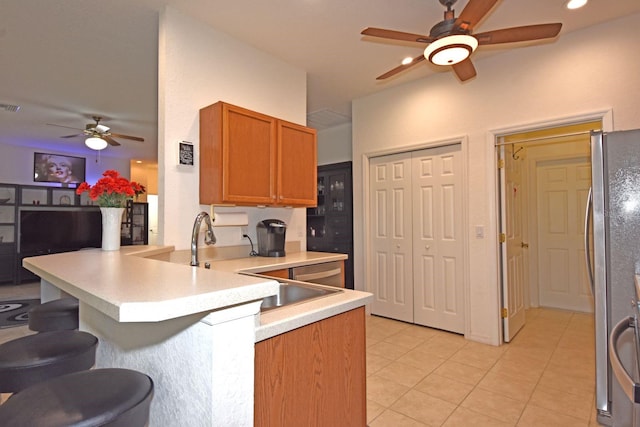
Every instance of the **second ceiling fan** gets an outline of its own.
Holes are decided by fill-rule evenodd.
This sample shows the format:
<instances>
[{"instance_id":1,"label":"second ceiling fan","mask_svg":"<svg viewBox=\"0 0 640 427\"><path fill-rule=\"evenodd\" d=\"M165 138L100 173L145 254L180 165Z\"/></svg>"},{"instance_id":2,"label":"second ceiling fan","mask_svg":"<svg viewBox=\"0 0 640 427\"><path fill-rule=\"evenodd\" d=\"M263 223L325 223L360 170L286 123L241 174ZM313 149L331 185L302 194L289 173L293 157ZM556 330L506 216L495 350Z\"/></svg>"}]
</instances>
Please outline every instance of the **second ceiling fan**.
<instances>
[{"instance_id":1,"label":"second ceiling fan","mask_svg":"<svg viewBox=\"0 0 640 427\"><path fill-rule=\"evenodd\" d=\"M424 43L428 45L423 54L377 77L379 81L395 75L426 59L437 65L450 65L459 79L463 81L473 78L476 74L475 68L469 57L472 52L480 45L490 45L506 43L532 41L552 38L558 35L562 27L561 23L540 24L508 28L473 34L473 30L476 24L481 21L499 0L470 0L457 18L452 7L458 0L438 0L447 9L444 13L444 20L438 23L431 28L429 35L424 35L370 27L362 31L362 35L370 36L402 41Z\"/></svg>"},{"instance_id":2,"label":"second ceiling fan","mask_svg":"<svg viewBox=\"0 0 640 427\"><path fill-rule=\"evenodd\" d=\"M93 116L94 123L86 124L85 129L47 123L49 125L79 130L83 133L61 136L61 138L72 138L83 135L87 136L90 139L94 138L106 142L99 145L100 148L96 148L85 141L85 142L90 148L99 150L105 148L107 145L116 146L122 145L112 137L132 140L140 142L144 142L144 138L111 132L109 127L108 127L99 123L103 118L99 116Z\"/></svg>"}]
</instances>

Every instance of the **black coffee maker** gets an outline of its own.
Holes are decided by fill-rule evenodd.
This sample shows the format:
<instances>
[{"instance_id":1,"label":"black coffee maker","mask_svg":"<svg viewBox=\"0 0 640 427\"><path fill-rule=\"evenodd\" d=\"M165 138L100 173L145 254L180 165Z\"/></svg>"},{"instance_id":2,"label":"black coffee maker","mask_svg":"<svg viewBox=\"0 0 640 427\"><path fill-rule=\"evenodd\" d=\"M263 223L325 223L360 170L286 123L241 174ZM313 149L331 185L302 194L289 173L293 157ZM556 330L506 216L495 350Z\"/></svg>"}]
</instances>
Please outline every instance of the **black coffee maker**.
<instances>
[{"instance_id":1,"label":"black coffee maker","mask_svg":"<svg viewBox=\"0 0 640 427\"><path fill-rule=\"evenodd\" d=\"M283 221L276 219L267 219L257 223L256 228L257 232L258 250L258 255L266 257L280 257L285 256L285 245L286 225Z\"/></svg>"}]
</instances>

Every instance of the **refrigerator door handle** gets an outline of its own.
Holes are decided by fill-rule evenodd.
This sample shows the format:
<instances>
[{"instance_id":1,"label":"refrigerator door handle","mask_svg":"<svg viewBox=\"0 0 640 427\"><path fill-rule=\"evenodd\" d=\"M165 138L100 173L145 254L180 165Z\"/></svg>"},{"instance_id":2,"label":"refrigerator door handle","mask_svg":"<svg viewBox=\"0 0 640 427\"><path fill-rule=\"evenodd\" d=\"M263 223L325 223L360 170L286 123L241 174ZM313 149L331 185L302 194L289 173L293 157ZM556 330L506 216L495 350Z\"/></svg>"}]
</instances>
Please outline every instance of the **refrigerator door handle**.
<instances>
[{"instance_id":1,"label":"refrigerator door handle","mask_svg":"<svg viewBox=\"0 0 640 427\"><path fill-rule=\"evenodd\" d=\"M609 349L610 361L613 373L618 381L623 391L632 403L640 403L640 384L634 382L632 378L620 360L617 347L617 343L620 336L623 332L630 328L634 328L636 332L634 339L636 340L636 349L637 347L637 327L635 317L625 317L615 325L611 332L609 340ZM638 355L636 351L636 362L638 359Z\"/></svg>"},{"instance_id":2,"label":"refrigerator door handle","mask_svg":"<svg viewBox=\"0 0 640 427\"><path fill-rule=\"evenodd\" d=\"M593 295L595 296L595 284L593 267L591 259L590 244L590 230L591 216L593 204L593 197L592 188L590 187L589 189L586 206L585 219L584 237L585 251L585 256L588 276L591 289Z\"/></svg>"}]
</instances>

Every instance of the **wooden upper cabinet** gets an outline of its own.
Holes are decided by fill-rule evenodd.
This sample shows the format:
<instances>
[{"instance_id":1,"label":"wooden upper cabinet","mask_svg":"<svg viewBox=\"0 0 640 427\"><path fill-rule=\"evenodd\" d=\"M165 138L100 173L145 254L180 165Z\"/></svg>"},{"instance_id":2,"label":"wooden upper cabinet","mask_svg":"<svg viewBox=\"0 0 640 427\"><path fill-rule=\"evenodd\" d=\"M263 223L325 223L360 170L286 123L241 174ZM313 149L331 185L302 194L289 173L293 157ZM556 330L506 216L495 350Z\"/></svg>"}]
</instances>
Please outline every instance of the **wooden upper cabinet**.
<instances>
[{"instance_id":1,"label":"wooden upper cabinet","mask_svg":"<svg viewBox=\"0 0 640 427\"><path fill-rule=\"evenodd\" d=\"M277 119L273 117L221 102L200 109L200 204L230 204L252 206L260 205L279 206L313 206L316 202L317 143L315 130Z\"/></svg>"},{"instance_id":2,"label":"wooden upper cabinet","mask_svg":"<svg viewBox=\"0 0 640 427\"><path fill-rule=\"evenodd\" d=\"M315 129L279 120L277 124L278 136L277 179L278 204L294 206L316 206L317 202L317 137Z\"/></svg>"}]
</instances>

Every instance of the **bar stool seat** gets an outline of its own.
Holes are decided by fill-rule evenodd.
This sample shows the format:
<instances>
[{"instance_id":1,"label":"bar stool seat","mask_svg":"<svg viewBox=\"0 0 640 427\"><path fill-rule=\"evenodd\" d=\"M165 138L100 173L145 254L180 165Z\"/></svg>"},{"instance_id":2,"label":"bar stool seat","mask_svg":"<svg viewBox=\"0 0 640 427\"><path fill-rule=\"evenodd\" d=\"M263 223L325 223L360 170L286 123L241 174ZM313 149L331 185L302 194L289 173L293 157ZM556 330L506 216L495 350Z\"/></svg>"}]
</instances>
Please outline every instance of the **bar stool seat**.
<instances>
[{"instance_id":1,"label":"bar stool seat","mask_svg":"<svg viewBox=\"0 0 640 427\"><path fill-rule=\"evenodd\" d=\"M10 341L0 345L0 393L15 393L40 382L57 376L90 369L94 364L98 339L90 333L78 331L53 331L30 335Z\"/></svg>"},{"instance_id":2,"label":"bar stool seat","mask_svg":"<svg viewBox=\"0 0 640 427\"><path fill-rule=\"evenodd\" d=\"M10 397L0 408L0 419L3 426L57 427L78 426L86 427L95 426L132 427L145 426L148 422L150 405L153 394L153 381L145 374L128 369L106 368L74 373L54 378L28 388Z\"/></svg>"},{"instance_id":3,"label":"bar stool seat","mask_svg":"<svg viewBox=\"0 0 640 427\"><path fill-rule=\"evenodd\" d=\"M28 326L30 330L41 332L47 331L66 330L77 330L79 325L79 302L76 298L70 297L49 301L34 307L28 311Z\"/></svg>"}]
</instances>

